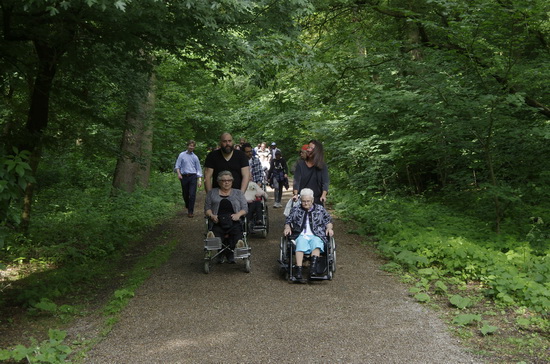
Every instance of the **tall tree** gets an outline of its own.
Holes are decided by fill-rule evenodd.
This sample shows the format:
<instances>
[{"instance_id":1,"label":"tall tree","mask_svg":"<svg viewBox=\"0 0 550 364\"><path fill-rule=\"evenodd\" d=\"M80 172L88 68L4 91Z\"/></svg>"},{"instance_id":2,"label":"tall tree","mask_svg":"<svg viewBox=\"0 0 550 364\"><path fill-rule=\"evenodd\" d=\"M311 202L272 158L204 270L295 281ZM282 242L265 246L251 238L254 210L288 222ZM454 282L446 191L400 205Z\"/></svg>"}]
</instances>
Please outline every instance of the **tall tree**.
<instances>
[{"instance_id":1,"label":"tall tree","mask_svg":"<svg viewBox=\"0 0 550 364\"><path fill-rule=\"evenodd\" d=\"M268 1L224 0L212 3L203 1L166 1L146 0L138 2L98 0L71 0L60 2L50 0L38 1L28 0L22 1L0 0L2 42L0 48L7 51L2 58L24 68L24 72L34 73L32 89L24 132L14 138L19 146L30 151L33 171L37 170L44 133L49 124L51 91L59 68L73 63L90 49L100 49L104 46L102 53L93 55L92 59L105 64L115 61L121 63L112 65L113 70L121 66L125 69L148 73L153 71L142 54L152 54L157 50L166 50L178 55L192 54L196 57L221 61L240 58L244 54L253 55L245 37L251 36L260 37L259 31L273 32L292 30L292 13L308 2L297 0L289 0L272 4ZM29 219L33 185L27 186L27 213L25 217ZM28 54L19 50L31 44L35 58L28 62Z\"/></svg>"}]
</instances>

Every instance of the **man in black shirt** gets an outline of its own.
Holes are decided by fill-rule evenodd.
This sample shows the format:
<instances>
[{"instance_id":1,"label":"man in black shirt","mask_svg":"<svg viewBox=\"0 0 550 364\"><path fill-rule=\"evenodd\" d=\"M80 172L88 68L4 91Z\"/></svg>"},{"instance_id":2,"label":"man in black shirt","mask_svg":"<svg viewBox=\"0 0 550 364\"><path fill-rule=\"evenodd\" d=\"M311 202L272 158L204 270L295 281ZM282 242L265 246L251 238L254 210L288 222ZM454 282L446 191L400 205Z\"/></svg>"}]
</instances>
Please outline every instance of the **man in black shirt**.
<instances>
[{"instance_id":1,"label":"man in black shirt","mask_svg":"<svg viewBox=\"0 0 550 364\"><path fill-rule=\"evenodd\" d=\"M206 158L205 162L204 183L206 193L213 188L218 188L217 177L220 172L226 170L230 171L233 176L233 181L232 188L239 189L244 193L246 191L250 177L250 169L248 159L244 152L234 149L232 136L228 133L223 133L220 138L220 148L209 153Z\"/></svg>"}]
</instances>

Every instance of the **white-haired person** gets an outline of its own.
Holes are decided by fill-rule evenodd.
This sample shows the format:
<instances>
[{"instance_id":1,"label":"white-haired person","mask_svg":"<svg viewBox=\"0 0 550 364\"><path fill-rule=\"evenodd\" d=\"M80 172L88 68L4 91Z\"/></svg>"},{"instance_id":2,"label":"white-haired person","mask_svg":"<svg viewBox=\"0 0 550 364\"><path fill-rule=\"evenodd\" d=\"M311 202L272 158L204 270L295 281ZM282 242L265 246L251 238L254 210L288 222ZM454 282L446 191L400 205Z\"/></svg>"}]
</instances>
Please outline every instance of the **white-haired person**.
<instances>
[{"instance_id":1,"label":"white-haired person","mask_svg":"<svg viewBox=\"0 0 550 364\"><path fill-rule=\"evenodd\" d=\"M292 237L296 241L295 256L296 268L294 277L300 281L302 278L302 268L304 255L311 255L310 276L315 276L317 264L320 256L324 249L325 243L328 243L328 237L334 236L332 219L330 215L322 205L314 203L314 191L308 188L305 188L300 191L300 205L293 207L286 219L284 229L284 235Z\"/></svg>"}]
</instances>

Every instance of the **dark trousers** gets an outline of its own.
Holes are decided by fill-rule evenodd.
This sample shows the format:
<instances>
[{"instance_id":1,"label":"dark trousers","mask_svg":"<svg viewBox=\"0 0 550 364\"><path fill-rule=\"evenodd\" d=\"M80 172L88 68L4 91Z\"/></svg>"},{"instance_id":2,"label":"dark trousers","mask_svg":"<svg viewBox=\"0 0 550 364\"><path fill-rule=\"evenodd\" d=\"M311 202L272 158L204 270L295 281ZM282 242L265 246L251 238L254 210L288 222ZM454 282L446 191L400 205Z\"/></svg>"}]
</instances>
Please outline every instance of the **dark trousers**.
<instances>
[{"instance_id":1,"label":"dark trousers","mask_svg":"<svg viewBox=\"0 0 550 364\"><path fill-rule=\"evenodd\" d=\"M252 201L254 202L248 203L248 207L249 211L247 217L249 222L251 222L255 223L256 221L260 220L262 209L262 205L261 201Z\"/></svg>"},{"instance_id":2,"label":"dark trousers","mask_svg":"<svg viewBox=\"0 0 550 364\"><path fill-rule=\"evenodd\" d=\"M283 192L283 182L278 180L275 177L273 180L274 195L274 199L276 203L281 203L282 196Z\"/></svg>"},{"instance_id":3,"label":"dark trousers","mask_svg":"<svg viewBox=\"0 0 550 364\"><path fill-rule=\"evenodd\" d=\"M197 185L197 175L183 175L182 179L180 180L182 189L182 193L186 208L188 209L188 213L194 213L194 209L196 197Z\"/></svg>"},{"instance_id":4,"label":"dark trousers","mask_svg":"<svg viewBox=\"0 0 550 364\"><path fill-rule=\"evenodd\" d=\"M243 232L241 224L241 221L233 222L232 226L228 229L224 229L218 224L212 224L210 220L209 225L210 229L216 237L220 237L225 244L232 250L234 250L238 240L243 238Z\"/></svg>"}]
</instances>

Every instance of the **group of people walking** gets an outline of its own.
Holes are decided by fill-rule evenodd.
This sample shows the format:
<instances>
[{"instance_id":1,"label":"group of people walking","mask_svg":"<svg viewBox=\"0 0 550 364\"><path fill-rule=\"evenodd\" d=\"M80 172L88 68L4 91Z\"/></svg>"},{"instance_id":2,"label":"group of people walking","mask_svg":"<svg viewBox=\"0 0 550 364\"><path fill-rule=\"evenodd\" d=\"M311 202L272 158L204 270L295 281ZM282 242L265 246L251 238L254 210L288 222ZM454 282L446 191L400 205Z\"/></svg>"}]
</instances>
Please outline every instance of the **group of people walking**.
<instances>
[{"instance_id":1,"label":"group of people walking","mask_svg":"<svg viewBox=\"0 0 550 364\"><path fill-rule=\"evenodd\" d=\"M289 188L287 163L274 142L268 151L263 142L255 149L243 139L236 149L231 133L225 133L220 136L219 148L208 153L205 160L203 174L199 160L194 151L196 144L193 140L188 141L187 150L179 154L174 168L181 183L183 199L188 212L188 217L193 219L197 188L201 187L204 178L204 187L207 194L204 212L212 226L211 232L216 236L230 234L230 247L227 258L228 263L234 263L231 251L241 243L242 232L239 221L244 216L248 214L249 219L254 219L254 201L266 195L265 184L270 185L275 190L274 208L282 207L281 202L283 187ZM329 178L328 169L324 159L323 144L316 140L312 140L300 150L300 157L294 166L293 197L294 202L303 194L301 202L287 217L284 231L285 235L291 234L290 227L294 226L297 230L297 251L318 256L322 251L322 243L326 235L332 236L332 220L324 208L329 186ZM266 168L265 158L269 160L269 168ZM297 265L301 267L301 262L297 256Z\"/></svg>"}]
</instances>

